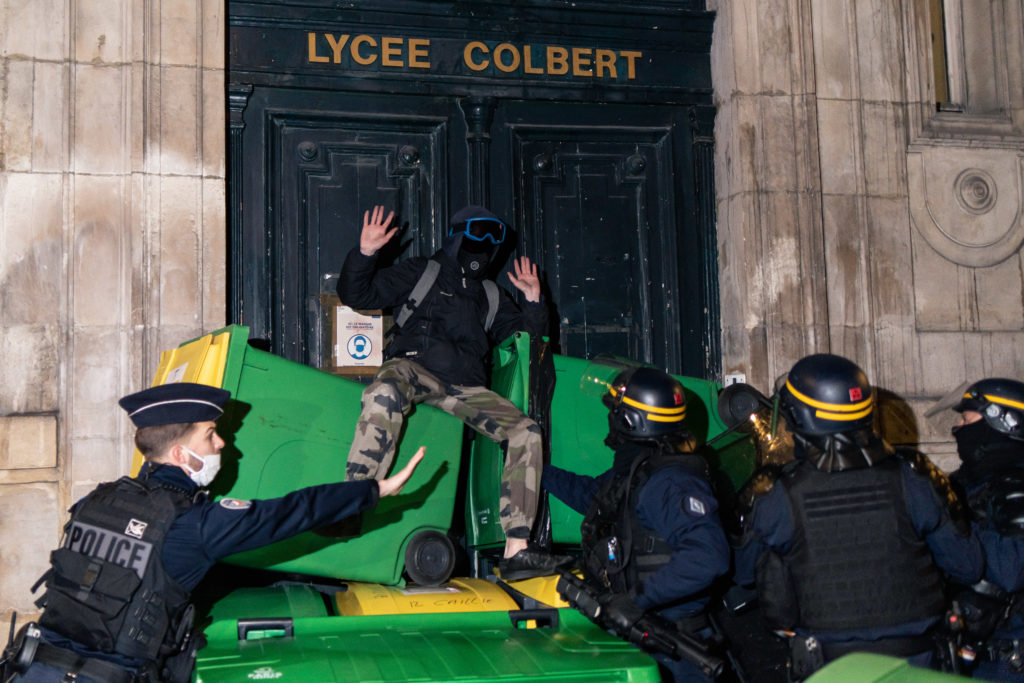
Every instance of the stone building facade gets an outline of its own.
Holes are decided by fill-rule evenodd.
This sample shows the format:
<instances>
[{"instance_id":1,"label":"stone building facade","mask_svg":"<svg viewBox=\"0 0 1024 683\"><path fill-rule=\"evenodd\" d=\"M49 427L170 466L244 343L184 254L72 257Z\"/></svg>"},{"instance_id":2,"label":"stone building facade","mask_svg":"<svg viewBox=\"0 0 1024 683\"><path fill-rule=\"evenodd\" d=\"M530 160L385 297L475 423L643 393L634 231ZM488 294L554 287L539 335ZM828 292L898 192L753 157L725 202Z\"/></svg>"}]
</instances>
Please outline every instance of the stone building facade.
<instances>
[{"instance_id":1,"label":"stone building facade","mask_svg":"<svg viewBox=\"0 0 1024 683\"><path fill-rule=\"evenodd\" d=\"M922 414L931 402L964 381L987 376L1021 377L1024 366L1021 242L1024 237L1022 168L1022 28L1020 3L894 1L748 0L712 3L717 12L712 62L718 108L715 134L724 370L745 370L752 383L767 388L803 354L826 350L855 359L879 387L900 399L884 417L888 437L919 442L946 468L956 468L948 415L925 420ZM948 54L946 74L935 68L934 55ZM939 108L936 84L942 89L948 82L948 94ZM944 50L934 48L933 36L945 36Z\"/></svg>"},{"instance_id":2,"label":"stone building facade","mask_svg":"<svg viewBox=\"0 0 1024 683\"><path fill-rule=\"evenodd\" d=\"M149 383L161 350L201 331L222 326L225 318L225 202L224 9L222 1L5 0L0 6L0 354L0 610L28 614L35 610L29 588L47 566L49 551L57 545L69 505L97 484L125 474L130 460L130 425L115 405L119 397Z\"/></svg>"},{"instance_id":3,"label":"stone building facade","mask_svg":"<svg viewBox=\"0 0 1024 683\"><path fill-rule=\"evenodd\" d=\"M947 469L955 466L946 418L924 419L926 405L962 381L988 375L1024 376L1024 268L1022 262L1024 38L1021 3L979 0L965 13L960 0L707 0L716 13L712 58L715 100L716 195L724 373L739 372L765 391L799 357L813 351L832 351L855 359L893 400L885 427L896 439L918 439ZM161 350L226 322L225 0L0 0L0 543L0 613L34 611L28 588L46 567L49 550L57 544L69 504L98 483L128 471L131 430L115 399L148 383ZM945 69L937 69L933 36L943 24Z\"/></svg>"}]
</instances>

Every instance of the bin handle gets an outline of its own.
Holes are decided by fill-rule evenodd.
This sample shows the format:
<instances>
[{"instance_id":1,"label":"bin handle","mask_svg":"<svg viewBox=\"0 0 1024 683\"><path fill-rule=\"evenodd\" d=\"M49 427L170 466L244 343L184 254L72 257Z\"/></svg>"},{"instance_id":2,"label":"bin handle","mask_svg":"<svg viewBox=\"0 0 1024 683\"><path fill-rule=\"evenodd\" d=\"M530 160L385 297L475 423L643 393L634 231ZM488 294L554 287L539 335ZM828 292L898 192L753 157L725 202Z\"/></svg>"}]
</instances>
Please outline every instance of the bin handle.
<instances>
[{"instance_id":1,"label":"bin handle","mask_svg":"<svg viewBox=\"0 0 1024 683\"><path fill-rule=\"evenodd\" d=\"M238 639L243 641L249 639L249 635L253 634L253 640L266 637L294 637L293 618L262 618L238 619ZM270 634L264 633L268 631L284 632L280 634L276 633Z\"/></svg>"},{"instance_id":2,"label":"bin handle","mask_svg":"<svg viewBox=\"0 0 1024 683\"><path fill-rule=\"evenodd\" d=\"M530 621L535 621L535 628L549 628L557 630L559 625L559 614L557 609L553 608L537 608L535 609L511 610L508 613L513 626L517 628L524 628L523 622Z\"/></svg>"}]
</instances>

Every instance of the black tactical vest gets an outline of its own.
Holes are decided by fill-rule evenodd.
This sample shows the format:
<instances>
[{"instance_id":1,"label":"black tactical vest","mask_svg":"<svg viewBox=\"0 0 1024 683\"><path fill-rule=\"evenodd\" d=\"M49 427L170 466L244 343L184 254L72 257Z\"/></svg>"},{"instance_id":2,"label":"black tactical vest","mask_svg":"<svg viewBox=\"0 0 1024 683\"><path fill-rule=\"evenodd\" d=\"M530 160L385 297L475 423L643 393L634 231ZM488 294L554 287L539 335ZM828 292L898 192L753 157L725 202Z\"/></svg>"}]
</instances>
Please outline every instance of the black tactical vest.
<instances>
[{"instance_id":1,"label":"black tactical vest","mask_svg":"<svg viewBox=\"0 0 1024 683\"><path fill-rule=\"evenodd\" d=\"M860 630L939 617L944 611L942 580L925 541L917 536L906 508L900 459L892 457L870 467L830 473L821 472L805 461L786 469L780 481L789 499L795 528L790 550L781 558L790 575L796 602L797 625L815 631Z\"/></svg>"},{"instance_id":2,"label":"black tactical vest","mask_svg":"<svg viewBox=\"0 0 1024 683\"><path fill-rule=\"evenodd\" d=\"M657 571L669 561L673 549L658 533L642 525L637 519L635 513L639 492L655 472L666 467L683 465L703 471L704 463L698 456L674 455L664 456L652 451L652 455L638 455L628 470L624 469L604 483L593 500L581 527L585 580L599 590L617 593L625 593Z\"/></svg>"},{"instance_id":3,"label":"black tactical vest","mask_svg":"<svg viewBox=\"0 0 1024 683\"><path fill-rule=\"evenodd\" d=\"M173 521L191 502L186 492L123 476L117 481L101 485L72 508L72 516L65 528L62 546L51 553L51 568L46 577L46 593L38 603L45 608L39 624L94 650L145 660L159 660L176 651L191 627L191 610L188 593L164 571L162 555L165 536Z\"/></svg>"}]
</instances>

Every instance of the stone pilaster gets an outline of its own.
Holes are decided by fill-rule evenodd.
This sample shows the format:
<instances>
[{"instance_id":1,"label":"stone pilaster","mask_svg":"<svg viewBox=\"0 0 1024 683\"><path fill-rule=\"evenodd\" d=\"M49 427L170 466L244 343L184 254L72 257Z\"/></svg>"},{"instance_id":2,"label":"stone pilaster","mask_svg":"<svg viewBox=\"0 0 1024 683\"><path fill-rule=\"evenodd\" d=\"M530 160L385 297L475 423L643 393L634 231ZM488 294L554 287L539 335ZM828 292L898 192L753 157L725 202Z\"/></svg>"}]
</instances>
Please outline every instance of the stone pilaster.
<instances>
[{"instance_id":1,"label":"stone pilaster","mask_svg":"<svg viewBox=\"0 0 1024 683\"><path fill-rule=\"evenodd\" d=\"M809 8L805 0L741 0L737 2L708 2L717 13L712 50L712 65L718 111L715 125L717 214L721 296L723 373L743 372L752 384L769 389L774 379L802 355L828 345L826 272L823 258L821 174L819 168L818 119Z\"/></svg>"},{"instance_id":2,"label":"stone pilaster","mask_svg":"<svg viewBox=\"0 0 1024 683\"><path fill-rule=\"evenodd\" d=\"M131 427L115 403L120 396L150 384L160 350L225 323L224 106L224 9L222 0L79 0L0 3L0 68L6 85L0 96L0 334L0 501L0 548L0 605L27 617L35 610L28 589L46 567L49 550L56 546L70 504L98 483L128 473Z\"/></svg>"}]
</instances>

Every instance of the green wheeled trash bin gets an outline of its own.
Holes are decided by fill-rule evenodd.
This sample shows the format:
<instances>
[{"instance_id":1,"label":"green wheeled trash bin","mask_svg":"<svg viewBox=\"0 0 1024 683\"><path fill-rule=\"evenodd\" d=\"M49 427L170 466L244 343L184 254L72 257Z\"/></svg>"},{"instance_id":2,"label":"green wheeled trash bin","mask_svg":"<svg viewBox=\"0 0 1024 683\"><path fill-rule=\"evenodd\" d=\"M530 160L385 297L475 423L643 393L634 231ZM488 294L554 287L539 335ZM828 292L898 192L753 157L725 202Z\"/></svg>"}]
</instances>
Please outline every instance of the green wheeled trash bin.
<instances>
[{"instance_id":1,"label":"green wheeled trash bin","mask_svg":"<svg viewBox=\"0 0 1024 683\"><path fill-rule=\"evenodd\" d=\"M248 345L248 328L234 324L163 353L153 384L180 381L200 382L230 390L232 397L218 425L225 442L222 470L211 492L216 496L243 499L279 497L299 488L344 479L346 462L361 406L362 384L291 361ZM454 548L447 536L454 512L463 430L461 421L428 406L417 406L407 422L393 467L402 467L422 444L428 446L426 456L400 496L382 499L376 508L355 519L350 528L308 532L288 540L226 558L227 562L249 567L393 585L403 581L403 570L418 583L440 583L448 578L454 565ZM136 453L136 471L142 460Z\"/></svg>"},{"instance_id":2,"label":"green wheeled trash bin","mask_svg":"<svg viewBox=\"0 0 1024 683\"><path fill-rule=\"evenodd\" d=\"M540 421L549 433L550 464L581 474L595 476L610 468L614 453L603 441L608 433L607 409L601 399L618 373L639 363L615 357L600 357L590 360L550 353L546 342L531 339L527 333L515 333L495 348L491 388ZM729 433L717 410L719 383L697 378L676 376L685 389L687 402L687 426L700 444L712 444L701 451L723 491L735 491L741 487L755 468L755 452L747 435L739 432ZM479 434L475 439L469 464L466 521L468 546L478 550L496 549L505 542L496 513L503 456L500 446ZM557 499L550 498L551 541L568 546L579 546L582 516ZM550 409L541 407L550 400Z\"/></svg>"}]
</instances>

